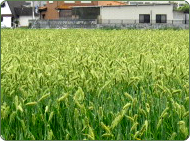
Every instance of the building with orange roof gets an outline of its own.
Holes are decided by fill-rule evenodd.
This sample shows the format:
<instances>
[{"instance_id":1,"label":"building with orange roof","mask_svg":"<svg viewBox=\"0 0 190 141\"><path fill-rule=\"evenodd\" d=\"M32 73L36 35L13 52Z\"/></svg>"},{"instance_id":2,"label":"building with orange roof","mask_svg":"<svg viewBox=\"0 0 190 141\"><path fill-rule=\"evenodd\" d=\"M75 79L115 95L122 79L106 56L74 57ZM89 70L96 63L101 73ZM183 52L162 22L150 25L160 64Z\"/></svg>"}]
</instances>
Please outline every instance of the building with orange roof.
<instances>
[{"instance_id":1,"label":"building with orange roof","mask_svg":"<svg viewBox=\"0 0 190 141\"><path fill-rule=\"evenodd\" d=\"M122 5L126 5L126 3L118 1L48 1L47 0L46 5L39 7L40 17L40 19L48 19L46 20L53 19L72 19L72 10L71 10L73 6L105 6Z\"/></svg>"}]
</instances>

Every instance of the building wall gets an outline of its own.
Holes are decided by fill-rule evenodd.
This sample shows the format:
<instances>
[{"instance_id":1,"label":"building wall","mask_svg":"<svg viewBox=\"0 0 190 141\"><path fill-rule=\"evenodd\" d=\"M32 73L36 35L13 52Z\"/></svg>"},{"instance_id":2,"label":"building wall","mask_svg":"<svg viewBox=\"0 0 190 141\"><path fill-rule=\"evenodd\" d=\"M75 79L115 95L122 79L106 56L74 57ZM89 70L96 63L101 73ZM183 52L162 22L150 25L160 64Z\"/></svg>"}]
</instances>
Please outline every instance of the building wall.
<instances>
[{"instance_id":1,"label":"building wall","mask_svg":"<svg viewBox=\"0 0 190 141\"><path fill-rule=\"evenodd\" d=\"M80 1L76 1L73 3L67 3L63 1L59 1L59 5L72 6L93 6L98 5L98 1L91 1L91 3L83 3Z\"/></svg>"},{"instance_id":2,"label":"building wall","mask_svg":"<svg viewBox=\"0 0 190 141\"><path fill-rule=\"evenodd\" d=\"M1 25L3 25L9 28L11 27L12 17L10 16L7 16L3 17L3 22L2 20Z\"/></svg>"},{"instance_id":3,"label":"building wall","mask_svg":"<svg viewBox=\"0 0 190 141\"><path fill-rule=\"evenodd\" d=\"M5 2L5 7L1 8L1 15L3 15L6 14L4 15L11 14L12 14L9 6L7 2Z\"/></svg>"},{"instance_id":4,"label":"building wall","mask_svg":"<svg viewBox=\"0 0 190 141\"><path fill-rule=\"evenodd\" d=\"M177 11L173 11L173 15L174 23L178 23L179 24L184 23L188 24L189 22L189 14Z\"/></svg>"},{"instance_id":5,"label":"building wall","mask_svg":"<svg viewBox=\"0 0 190 141\"><path fill-rule=\"evenodd\" d=\"M184 20L185 18L185 14L183 12L173 11L173 19L178 20Z\"/></svg>"},{"instance_id":6,"label":"building wall","mask_svg":"<svg viewBox=\"0 0 190 141\"><path fill-rule=\"evenodd\" d=\"M41 14L45 14L45 18L43 19L59 19L59 13L55 8L57 7L58 3L59 2L55 1L53 3L49 3L47 0L46 8L47 6L47 11L43 11Z\"/></svg>"},{"instance_id":7,"label":"building wall","mask_svg":"<svg viewBox=\"0 0 190 141\"><path fill-rule=\"evenodd\" d=\"M173 5L154 5L150 6L152 5L148 6L126 6L108 7L101 7L100 13L100 17L103 23L108 21L105 20L116 20L114 21L121 20L132 20L130 21L136 20L136 22L139 22L139 14L150 14L150 22L151 20L153 24L154 23L156 19L156 14L167 14L167 20L173 20Z\"/></svg>"},{"instance_id":8,"label":"building wall","mask_svg":"<svg viewBox=\"0 0 190 141\"><path fill-rule=\"evenodd\" d=\"M1 25L5 26L9 28L11 27L12 17L12 13L9 6L7 2L5 0L5 7L2 7L1 10L1 15L3 22L2 20Z\"/></svg>"},{"instance_id":9,"label":"building wall","mask_svg":"<svg viewBox=\"0 0 190 141\"><path fill-rule=\"evenodd\" d=\"M186 19L189 20L189 14L188 13L184 14L186 15Z\"/></svg>"},{"instance_id":10,"label":"building wall","mask_svg":"<svg viewBox=\"0 0 190 141\"><path fill-rule=\"evenodd\" d=\"M47 10L48 11L44 11L40 13L42 14L40 15L45 14L45 18L43 19L59 19L59 14L58 10L56 10L57 7L61 7L59 8L63 7L68 6L66 7L77 6L92 6L97 5L97 1L91 1L91 3L82 3L79 1L75 1L75 3L66 3L63 1L54 1L51 3L50 4L48 0L46 4Z\"/></svg>"},{"instance_id":11,"label":"building wall","mask_svg":"<svg viewBox=\"0 0 190 141\"><path fill-rule=\"evenodd\" d=\"M82 3L81 1L77 1L73 2L71 0L70 4L69 2L61 1L50 1L52 2L47 1L46 5L47 9L47 11L44 11L40 13L42 14L40 15L45 14L45 19L59 19L59 14L58 10L55 9L58 7L62 9L66 8L64 7L80 6L96 6L100 5L98 6L103 5L122 5L122 3L121 2L111 1L91 1L91 3Z\"/></svg>"},{"instance_id":12,"label":"building wall","mask_svg":"<svg viewBox=\"0 0 190 141\"><path fill-rule=\"evenodd\" d=\"M27 20L32 20L32 16L20 16L19 19L19 24L21 27L25 26L29 26L29 21ZM39 17L35 17L35 19L39 19Z\"/></svg>"}]
</instances>

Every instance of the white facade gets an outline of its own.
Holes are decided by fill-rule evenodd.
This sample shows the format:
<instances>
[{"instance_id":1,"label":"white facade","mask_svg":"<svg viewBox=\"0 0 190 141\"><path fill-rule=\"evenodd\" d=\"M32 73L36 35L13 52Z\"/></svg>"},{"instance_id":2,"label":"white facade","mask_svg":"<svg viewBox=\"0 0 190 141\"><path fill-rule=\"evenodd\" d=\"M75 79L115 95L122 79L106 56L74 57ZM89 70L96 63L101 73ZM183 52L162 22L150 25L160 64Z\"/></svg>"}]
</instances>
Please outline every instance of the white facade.
<instances>
[{"instance_id":1,"label":"white facade","mask_svg":"<svg viewBox=\"0 0 190 141\"><path fill-rule=\"evenodd\" d=\"M4 17L3 18L3 22L2 20L1 25L4 27L11 28L12 26L11 25L12 19L11 15L10 17L6 16Z\"/></svg>"},{"instance_id":2,"label":"white facade","mask_svg":"<svg viewBox=\"0 0 190 141\"><path fill-rule=\"evenodd\" d=\"M155 23L156 21L156 15L166 15L167 21L168 24L169 22L169 21L173 20L173 5L169 5L169 4L167 5L145 5L137 6L135 5L119 6L101 7L100 10L100 18L102 21L102 23L109 23L107 22L114 23L121 23L121 19L122 21L122 23L130 23L131 21L133 24L135 20L135 23L139 23L139 20L140 14L146 14L150 15L150 23Z\"/></svg>"},{"instance_id":3,"label":"white facade","mask_svg":"<svg viewBox=\"0 0 190 141\"><path fill-rule=\"evenodd\" d=\"M5 6L3 7L1 7L1 18L2 16L1 26L4 27L10 28L11 27L12 19L12 13L9 6L7 2L5 0Z\"/></svg>"},{"instance_id":4,"label":"white facade","mask_svg":"<svg viewBox=\"0 0 190 141\"><path fill-rule=\"evenodd\" d=\"M185 14L183 12L175 11L173 13L173 18L176 20L185 20Z\"/></svg>"},{"instance_id":5,"label":"white facade","mask_svg":"<svg viewBox=\"0 0 190 141\"><path fill-rule=\"evenodd\" d=\"M189 21L189 14L178 11L173 11L173 15L174 23L177 24L185 23L185 20L187 24Z\"/></svg>"},{"instance_id":6,"label":"white facade","mask_svg":"<svg viewBox=\"0 0 190 141\"><path fill-rule=\"evenodd\" d=\"M19 22L19 26L24 27L25 26L29 26L29 20L32 20L33 19L32 16L19 16L19 20L18 18ZM35 17L35 19L39 19L39 17Z\"/></svg>"},{"instance_id":7,"label":"white facade","mask_svg":"<svg viewBox=\"0 0 190 141\"><path fill-rule=\"evenodd\" d=\"M6 0L5 2L5 6L1 8L1 15L6 15L4 14L8 15L6 14L12 14L9 6Z\"/></svg>"}]
</instances>

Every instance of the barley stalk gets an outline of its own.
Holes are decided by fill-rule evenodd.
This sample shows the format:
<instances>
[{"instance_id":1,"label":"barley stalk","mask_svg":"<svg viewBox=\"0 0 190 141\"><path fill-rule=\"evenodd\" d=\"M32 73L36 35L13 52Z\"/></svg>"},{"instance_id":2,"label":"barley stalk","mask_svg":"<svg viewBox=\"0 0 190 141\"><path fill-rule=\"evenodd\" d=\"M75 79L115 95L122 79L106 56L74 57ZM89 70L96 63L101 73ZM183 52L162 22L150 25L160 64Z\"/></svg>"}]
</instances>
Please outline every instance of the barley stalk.
<instances>
[{"instance_id":1,"label":"barley stalk","mask_svg":"<svg viewBox=\"0 0 190 141\"><path fill-rule=\"evenodd\" d=\"M66 94L65 94L56 101L61 102L65 100L69 95L67 92Z\"/></svg>"},{"instance_id":2,"label":"barley stalk","mask_svg":"<svg viewBox=\"0 0 190 141\"><path fill-rule=\"evenodd\" d=\"M47 95L43 95L38 101L38 102L42 101L51 95L49 94L45 94Z\"/></svg>"},{"instance_id":3,"label":"barley stalk","mask_svg":"<svg viewBox=\"0 0 190 141\"><path fill-rule=\"evenodd\" d=\"M27 106L32 106L37 105L37 102L30 102L25 104Z\"/></svg>"}]
</instances>

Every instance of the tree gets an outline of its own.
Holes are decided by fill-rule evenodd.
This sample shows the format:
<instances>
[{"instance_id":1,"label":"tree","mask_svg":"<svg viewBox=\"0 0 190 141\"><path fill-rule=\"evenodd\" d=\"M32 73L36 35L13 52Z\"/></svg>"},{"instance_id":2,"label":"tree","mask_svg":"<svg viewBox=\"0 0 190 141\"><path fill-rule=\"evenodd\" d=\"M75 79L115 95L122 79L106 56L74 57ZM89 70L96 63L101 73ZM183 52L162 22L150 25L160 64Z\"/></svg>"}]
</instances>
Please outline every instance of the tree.
<instances>
[{"instance_id":1,"label":"tree","mask_svg":"<svg viewBox=\"0 0 190 141\"><path fill-rule=\"evenodd\" d=\"M188 4L184 4L183 6L178 8L178 9L176 10L181 11L185 13L189 13L189 5Z\"/></svg>"}]
</instances>

